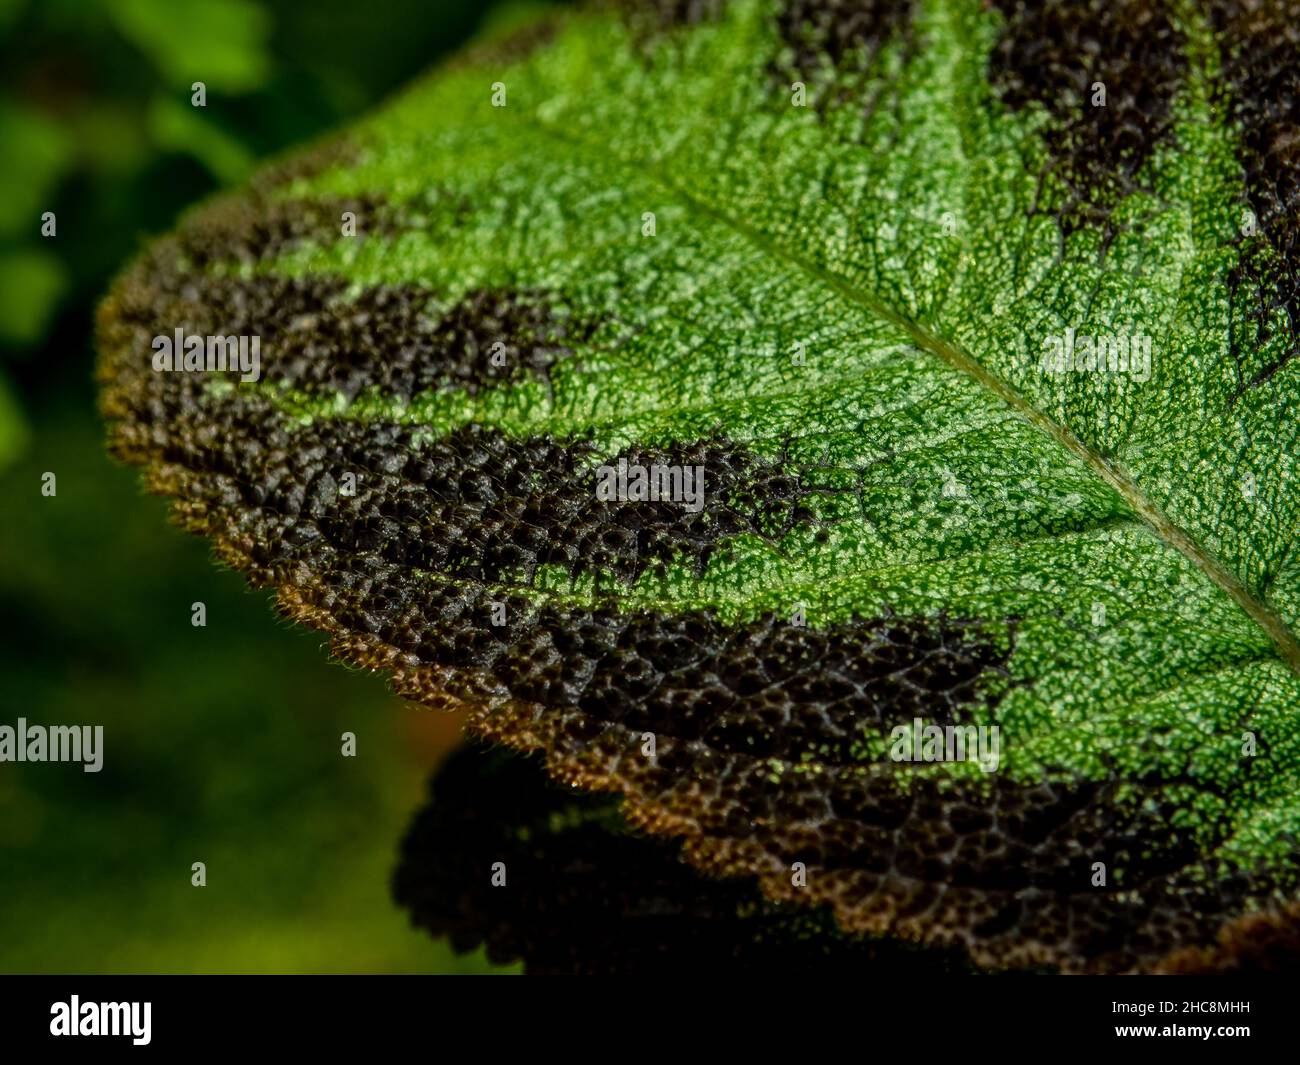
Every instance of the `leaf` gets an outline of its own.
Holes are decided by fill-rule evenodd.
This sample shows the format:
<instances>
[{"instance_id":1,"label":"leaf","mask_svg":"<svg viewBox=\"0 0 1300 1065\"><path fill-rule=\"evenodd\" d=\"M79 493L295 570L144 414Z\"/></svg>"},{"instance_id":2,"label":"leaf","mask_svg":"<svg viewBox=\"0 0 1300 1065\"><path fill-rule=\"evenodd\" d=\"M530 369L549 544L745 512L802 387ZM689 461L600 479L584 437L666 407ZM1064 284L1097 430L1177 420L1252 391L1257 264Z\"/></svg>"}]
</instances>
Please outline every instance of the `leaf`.
<instances>
[{"instance_id":1,"label":"leaf","mask_svg":"<svg viewBox=\"0 0 1300 1065\"><path fill-rule=\"evenodd\" d=\"M211 122L198 109L159 94L151 103L148 115L150 135L162 149L190 154L222 180L231 181L247 175L254 162L245 146L238 140Z\"/></svg>"},{"instance_id":2,"label":"leaf","mask_svg":"<svg viewBox=\"0 0 1300 1065\"><path fill-rule=\"evenodd\" d=\"M30 431L18 401L14 394L6 374L0 372L0 471L6 470L25 452L30 440Z\"/></svg>"},{"instance_id":3,"label":"leaf","mask_svg":"<svg viewBox=\"0 0 1300 1065\"><path fill-rule=\"evenodd\" d=\"M49 322L64 294L68 281L65 267L57 255L38 247L27 247L16 250L0 250L0 338L13 345L32 345L44 336Z\"/></svg>"},{"instance_id":4,"label":"leaf","mask_svg":"<svg viewBox=\"0 0 1300 1065\"><path fill-rule=\"evenodd\" d=\"M73 152L63 128L40 111L17 101L0 98L0 142L6 146L7 164L0 173L0 234L7 238L37 236L41 226L41 213L52 208L57 185L68 169Z\"/></svg>"},{"instance_id":5,"label":"leaf","mask_svg":"<svg viewBox=\"0 0 1300 1065\"><path fill-rule=\"evenodd\" d=\"M270 65L269 47L270 19L261 5L243 0L107 0L106 11L120 32L145 53L172 84L188 89L196 79L213 88L237 93L255 90L266 81Z\"/></svg>"},{"instance_id":6,"label":"leaf","mask_svg":"<svg viewBox=\"0 0 1300 1065\"><path fill-rule=\"evenodd\" d=\"M175 515L298 619L327 631L345 662L390 673L397 690L430 706L465 709L474 732L520 750L538 750L560 782L619 793L632 828L677 839L687 860L714 876L755 878L770 899L830 907L843 931L962 951L975 966L1100 971L1278 963L1293 958L1300 773L1297 512L1297 169L1292 115L1300 46L1290 5L1108 3L738 3L570 12L467 53L331 144L265 170L246 191L202 207L126 272L101 310L103 403L116 455L146 466L149 486L176 498ZM261 337L260 376L153 371L152 340L174 332ZM703 504L599 499L598 470L703 466ZM913 742L925 727L985 743L976 753ZM1264 927L1274 947L1237 950Z\"/></svg>"},{"instance_id":7,"label":"leaf","mask_svg":"<svg viewBox=\"0 0 1300 1065\"><path fill-rule=\"evenodd\" d=\"M641 837L622 824L616 798L567 790L547 780L543 769L521 755L466 746L455 753L431 778L429 802L417 815L402 846L402 859L394 879L394 895L419 926L466 952L486 943L491 960L501 963L524 959L529 973L646 975L679 972L683 956L702 968L778 974L887 966L892 974L949 975L964 971L956 952L931 952L891 941L843 935L827 910L769 901L743 881L710 879L682 864L671 841Z\"/></svg>"}]
</instances>

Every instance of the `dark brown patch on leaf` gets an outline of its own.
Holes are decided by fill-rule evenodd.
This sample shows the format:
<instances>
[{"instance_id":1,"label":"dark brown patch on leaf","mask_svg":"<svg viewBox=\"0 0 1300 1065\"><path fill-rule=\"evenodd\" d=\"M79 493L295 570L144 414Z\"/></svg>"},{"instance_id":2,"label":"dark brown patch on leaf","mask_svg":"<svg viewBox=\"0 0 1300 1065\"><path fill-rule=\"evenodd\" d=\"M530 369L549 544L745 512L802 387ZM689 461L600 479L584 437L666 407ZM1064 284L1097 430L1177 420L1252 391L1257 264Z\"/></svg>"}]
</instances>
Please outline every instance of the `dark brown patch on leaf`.
<instances>
[{"instance_id":1,"label":"dark brown patch on leaf","mask_svg":"<svg viewBox=\"0 0 1300 1065\"><path fill-rule=\"evenodd\" d=\"M298 180L309 179L329 170L355 163L362 154L362 147L349 136L331 135L309 146L296 148L288 154L270 161L258 169L249 180L249 187L254 195L266 196Z\"/></svg>"},{"instance_id":2,"label":"dark brown patch on leaf","mask_svg":"<svg viewBox=\"0 0 1300 1065\"><path fill-rule=\"evenodd\" d=\"M275 174L255 179L244 193L216 200L186 217L176 235L155 243L119 287L112 315L115 347L136 352L145 368L152 338L182 328L188 335L259 336L262 377L309 393L336 392L351 400L367 386L407 399L425 390L463 389L471 392L532 374L544 380L552 363L573 352L569 345L589 338L595 326L572 319L547 294L498 290L474 290L447 306L432 293L415 285L371 286L354 294L346 280L330 276L292 277L262 274L246 276L210 269L217 265L266 263L302 242L331 243L340 238L340 216L345 209L356 213L357 239L394 235L419 223L413 206L398 208L373 198L282 200L271 195L287 177Z\"/></svg>"},{"instance_id":3,"label":"dark brown patch on leaf","mask_svg":"<svg viewBox=\"0 0 1300 1065\"><path fill-rule=\"evenodd\" d=\"M694 25L719 20L726 5L726 0L610 0L622 8L634 19L649 21L661 29Z\"/></svg>"},{"instance_id":4,"label":"dark brown patch on leaf","mask_svg":"<svg viewBox=\"0 0 1300 1065\"><path fill-rule=\"evenodd\" d=\"M407 400L424 391L459 389L471 392L532 375L544 380L551 366L591 334L591 326L557 316L544 294L477 290L440 312L430 291L411 285L373 286L351 295L346 281L329 276L312 278L199 276L172 296L150 292L146 303L124 306L123 320L139 326L140 338L182 327L187 334L260 335L263 378L311 393L337 392L351 401L366 387Z\"/></svg>"},{"instance_id":5,"label":"dark brown patch on leaf","mask_svg":"<svg viewBox=\"0 0 1300 1065\"><path fill-rule=\"evenodd\" d=\"M1203 839L1168 832L1169 822L1195 795L1182 781L1100 782L1067 779L1030 787L999 775L986 784L908 777L888 762L862 766L782 765L659 734L656 761L635 757L637 732L609 727L577 712L502 702L471 713L475 728L490 738L546 752L549 766L562 780L588 788L618 787L627 798L628 819L638 827L685 837L685 855L705 869L726 875L757 874L771 898L831 905L845 930L962 948L981 967L1056 967L1073 972L1152 969L1174 944L1211 940L1224 914L1239 913L1271 887L1246 876L1228 876L1200 856L1221 842L1224 828L1216 824ZM414 696L436 681L418 671L401 671L401 691ZM1091 884L1093 861L1105 861L1111 879L1104 889ZM793 887L789 873L794 860L807 863L807 887Z\"/></svg>"},{"instance_id":6,"label":"dark brown patch on leaf","mask_svg":"<svg viewBox=\"0 0 1300 1065\"><path fill-rule=\"evenodd\" d=\"M266 264L301 243L331 244L342 238L343 212L355 214L355 239L391 237L423 224L415 205L395 206L375 197L281 199L277 194L285 184L344 160L355 150L348 142L329 142L301 163L291 160L258 175L243 192L219 198L186 216L176 234L154 244L119 288L113 315L116 346L147 353L153 336L182 328L188 335L259 336L262 342L262 376L308 392L334 391L351 400L366 386L407 399L421 391L460 388L471 392L530 374L543 378L556 359L572 353L566 343L588 338L594 326L569 319L545 294L497 290L474 290L448 306L440 306L435 294L414 285L371 286L352 296L347 280L330 276L296 277L232 274L212 267ZM467 208L460 204L450 217L461 218Z\"/></svg>"},{"instance_id":7,"label":"dark brown patch on leaf","mask_svg":"<svg viewBox=\"0 0 1300 1065\"><path fill-rule=\"evenodd\" d=\"M200 270L216 263L254 265L271 260L301 243L332 244L342 237L345 211L355 215L355 240L371 236L392 237L420 223L412 210L394 205L377 195L325 198L288 196L285 191L292 183L356 161L362 149L346 138L334 138L300 154L289 156L258 171L241 192L220 195L184 217L174 238L179 260L189 270Z\"/></svg>"},{"instance_id":8,"label":"dark brown patch on leaf","mask_svg":"<svg viewBox=\"0 0 1300 1065\"><path fill-rule=\"evenodd\" d=\"M956 952L923 951L908 945L839 933L829 912L770 902L746 882L708 879L682 861L673 842L634 835L623 826L616 798L564 790L549 780L540 765L517 754L468 747L456 752L431 780L429 803L417 815L404 840L393 895L410 912L413 923L464 952L483 944L494 963L523 960L529 973L667 974L686 966L783 973L877 966L893 974L930 975L964 971ZM493 864L505 863L506 887L492 886Z\"/></svg>"},{"instance_id":9,"label":"dark brown patch on leaf","mask_svg":"<svg viewBox=\"0 0 1300 1065\"><path fill-rule=\"evenodd\" d=\"M677 464L705 468L703 508L695 513L674 501L609 502L596 499L595 453L581 441L565 446L548 439L512 440L494 431L468 427L420 450L410 473L426 494L419 500L427 521L412 549L420 552L418 566L449 575L492 583L505 579L530 583L538 566L552 564L572 574L604 573L629 584L647 570L683 560L701 572L716 545L726 537L748 533L775 540L808 517L802 502L808 490L781 468L727 441L710 441L665 451L630 450L620 455L632 465Z\"/></svg>"},{"instance_id":10,"label":"dark brown patch on leaf","mask_svg":"<svg viewBox=\"0 0 1300 1065\"><path fill-rule=\"evenodd\" d=\"M114 345L137 352L146 366L152 338L181 328L189 335L260 336L262 377L309 393L336 392L351 400L367 386L406 399L425 390L463 389L470 392L532 375L544 380L554 361L573 353L570 344L587 340L595 326L569 317L546 294L497 290L473 290L451 305L440 309L434 293L414 285L371 286L352 295L348 281L334 277L236 276L204 269L215 262L252 263L271 258L301 239L318 239L326 229L333 234L336 203L298 201L250 207L234 199L215 203L189 217L177 236L158 242L120 288L113 312ZM358 219L361 234L366 224L364 213Z\"/></svg>"},{"instance_id":11,"label":"dark brown patch on leaf","mask_svg":"<svg viewBox=\"0 0 1300 1065\"><path fill-rule=\"evenodd\" d=\"M911 26L913 7L911 0L789 0L777 11L776 20L781 37L790 52L780 62L782 72L791 76L810 76L827 67L863 70L869 66L882 46L896 35L905 33Z\"/></svg>"},{"instance_id":12,"label":"dark brown patch on leaf","mask_svg":"<svg viewBox=\"0 0 1300 1065\"><path fill-rule=\"evenodd\" d=\"M1138 172L1159 144L1172 135L1171 104L1186 74L1183 40L1162 0L991 0L1007 19L991 58L991 78L1003 101L1014 110L1041 104L1055 120L1043 134L1054 160L1052 172L1065 185L1066 199L1058 214L1066 234L1089 224L1101 224L1110 237L1110 213L1119 199L1138 188ZM1105 85L1106 106L1092 105L1095 83Z\"/></svg>"},{"instance_id":13,"label":"dark brown patch on leaf","mask_svg":"<svg viewBox=\"0 0 1300 1065\"><path fill-rule=\"evenodd\" d=\"M582 440L566 446L549 439L513 440L496 431L470 426L434 443L416 444L416 428L375 421L325 420L291 430L268 399L245 393L238 402L211 405L202 397L202 376L153 374L143 359L132 387L114 389L104 396L107 415L122 419L113 446L128 460L154 453L217 477L208 487L216 499L264 509L274 522L258 529L257 540L274 551L265 561L320 549L372 553L380 559L464 579L530 584L539 565L559 566L571 574L596 573L629 583L646 571L682 560L700 572L721 540L741 533L776 540L810 517L805 502L811 490L779 465L721 439L668 450L631 449L620 456L632 464L704 467L703 505L697 512L670 500L624 503L596 498L596 452ZM381 316L338 317L327 330L318 315L292 334L304 313L294 296L327 284L274 281L252 287L258 301L251 307L241 302L242 282L215 281L205 291L204 310L224 286L232 293L222 303L229 333L259 326L280 349L271 374L302 387L314 382L346 393L377 382L388 393L405 394L431 384L477 387L486 375L470 378L487 359L448 366L453 353L468 350L449 342L411 362L411 352L384 360L412 335ZM122 343L138 352L156 325L138 320L149 311L128 303L103 332L104 343ZM177 426L176 434L142 434L145 425ZM346 473L355 476L354 495L339 494ZM197 332L202 328L183 315L164 317ZM308 373L317 368L332 375L311 383ZM339 338L334 331L352 321L356 330Z\"/></svg>"},{"instance_id":14,"label":"dark brown patch on leaf","mask_svg":"<svg viewBox=\"0 0 1300 1065\"><path fill-rule=\"evenodd\" d=\"M770 615L747 625L728 626L707 610L670 615L577 609L556 604L537 606L520 594L427 577L411 580L398 567L371 566L362 595L346 585L330 598L336 618L351 631L368 632L421 662L457 670L480 671L513 700L573 713L591 723L616 726L636 736L648 732L750 759L814 760L819 765L851 765L867 760L866 739L882 740L888 728L921 717L936 723L959 722L1001 668L1006 654L974 627L939 621L884 618L822 629L804 628ZM493 604L505 606L504 624L493 624ZM452 691L471 698L476 690L457 684Z\"/></svg>"},{"instance_id":15,"label":"dark brown patch on leaf","mask_svg":"<svg viewBox=\"0 0 1300 1065\"><path fill-rule=\"evenodd\" d=\"M1223 43L1223 72L1231 113L1240 126L1247 193L1256 233L1244 232L1239 241L1241 259L1228 278L1234 310L1231 350L1238 369L1238 396L1269 381L1300 352L1300 3L1291 0L1266 3L1214 0L1209 6L1213 25ZM1281 336L1281 351L1262 365L1250 355Z\"/></svg>"},{"instance_id":16,"label":"dark brown patch on leaf","mask_svg":"<svg viewBox=\"0 0 1300 1065\"><path fill-rule=\"evenodd\" d=\"M684 838L686 855L703 869L736 876L757 874L772 898L831 905L846 930L962 949L981 967L1059 966L1077 972L1153 967L1173 944L1212 938L1223 913L1239 912L1268 885L1228 876L1200 857L1220 842L1229 822L1213 819L1201 833L1169 833L1166 826L1197 794L1185 778L1093 781L1066 778L1029 787L1002 776L975 783L910 776L889 762L835 764L831 716L794 686L776 684L745 732L701 728L728 679L710 674L706 664L723 657L733 633L707 616L630 618L545 607L479 587L423 580L413 585L397 568L356 579L337 569L280 593L289 615L335 633L335 652L352 663L393 672L398 692L433 706L469 708L474 731L519 748L545 751L550 770L567 784L622 791L633 826ZM392 607L366 637L357 611L368 601ZM662 679L642 665L657 647L679 664ZM494 600L504 601L513 623L504 634L487 620ZM770 648L737 661L770 670L783 652ZM1092 886L1092 862L1102 860L1110 870L1110 888ZM796 860L808 866L807 887L792 887L789 873ZM655 758L641 752L647 732L656 738ZM872 716L872 707L859 705L855 716ZM865 695L878 699L888 679Z\"/></svg>"},{"instance_id":17,"label":"dark brown patch on leaf","mask_svg":"<svg viewBox=\"0 0 1300 1065\"><path fill-rule=\"evenodd\" d=\"M1213 946L1188 948L1170 955L1159 966L1160 972L1174 974L1294 974L1300 970L1300 905L1294 903L1244 917L1226 924L1220 929Z\"/></svg>"},{"instance_id":18,"label":"dark brown patch on leaf","mask_svg":"<svg viewBox=\"0 0 1300 1065\"><path fill-rule=\"evenodd\" d=\"M393 236L406 228L396 211L374 196L327 199L269 199L261 201L241 195L217 202L188 219L181 229L181 249L190 267L198 271L218 263L252 265L271 260L302 243L332 244L341 237L344 212L350 212L355 218L357 240L370 235Z\"/></svg>"}]
</instances>

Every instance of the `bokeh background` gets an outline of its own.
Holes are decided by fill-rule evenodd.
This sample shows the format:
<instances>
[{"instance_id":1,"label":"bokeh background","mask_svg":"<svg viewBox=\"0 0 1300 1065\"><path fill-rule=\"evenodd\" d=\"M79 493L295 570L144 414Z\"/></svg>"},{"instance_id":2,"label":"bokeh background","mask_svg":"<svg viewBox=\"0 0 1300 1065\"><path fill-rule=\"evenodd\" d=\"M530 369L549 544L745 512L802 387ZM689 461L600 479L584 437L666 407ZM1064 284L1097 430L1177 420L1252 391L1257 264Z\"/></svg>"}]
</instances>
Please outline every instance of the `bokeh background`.
<instances>
[{"instance_id":1,"label":"bokeh background","mask_svg":"<svg viewBox=\"0 0 1300 1065\"><path fill-rule=\"evenodd\" d=\"M286 625L238 575L214 566L205 544L169 526L163 501L142 494L138 474L107 459L93 383L93 310L117 270L151 236L167 231L182 208L245 177L257 161L356 117L493 20L519 18L520 7L454 0L0 0L0 625L0 723L103 724L105 761L98 775L74 765L0 763L0 972L488 972L482 956L460 956L411 928L388 894L398 843L422 797L429 772L460 738L456 720L405 704L388 693L381 680L328 663L319 635ZM192 82L207 85L207 109L189 106ZM207 628L191 627L191 603L207 604ZM342 732L356 733L358 757L341 757ZM190 886L194 861L207 863L207 887ZM57 236L40 236L44 211L56 214ZM41 475L57 475L57 496L41 496Z\"/></svg>"}]
</instances>

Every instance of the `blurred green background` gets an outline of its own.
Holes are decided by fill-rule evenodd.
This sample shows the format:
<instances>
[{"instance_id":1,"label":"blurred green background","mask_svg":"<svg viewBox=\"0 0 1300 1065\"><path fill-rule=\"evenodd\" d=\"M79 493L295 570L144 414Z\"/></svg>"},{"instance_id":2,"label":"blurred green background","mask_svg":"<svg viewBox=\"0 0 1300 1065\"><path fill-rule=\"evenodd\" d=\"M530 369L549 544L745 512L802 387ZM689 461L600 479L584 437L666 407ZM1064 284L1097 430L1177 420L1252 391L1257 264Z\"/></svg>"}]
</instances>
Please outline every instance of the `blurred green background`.
<instances>
[{"instance_id":1,"label":"blurred green background","mask_svg":"<svg viewBox=\"0 0 1300 1065\"><path fill-rule=\"evenodd\" d=\"M137 473L107 460L92 384L93 309L115 273L145 240L168 229L183 208L246 175L258 160L357 116L502 13L472 0L390 0L378 5L346 0L0 0L0 623L1 723L103 724L105 767L89 775L77 765L0 763L0 972L482 972L490 967L413 931L388 894L397 845L434 765L459 739L455 720L402 704L376 679L327 662L319 636L276 619L267 594L250 592L238 575L212 565L205 545L168 525L163 501L143 495ZM207 85L207 109L188 105L195 80ZM344 730L357 734L357 758L339 753ZM207 604L207 628L190 626L194 601ZM190 886L194 861L207 863L207 887ZM41 237L41 215L55 212L57 235ZM57 475L57 496L41 496L41 476Z\"/></svg>"}]
</instances>

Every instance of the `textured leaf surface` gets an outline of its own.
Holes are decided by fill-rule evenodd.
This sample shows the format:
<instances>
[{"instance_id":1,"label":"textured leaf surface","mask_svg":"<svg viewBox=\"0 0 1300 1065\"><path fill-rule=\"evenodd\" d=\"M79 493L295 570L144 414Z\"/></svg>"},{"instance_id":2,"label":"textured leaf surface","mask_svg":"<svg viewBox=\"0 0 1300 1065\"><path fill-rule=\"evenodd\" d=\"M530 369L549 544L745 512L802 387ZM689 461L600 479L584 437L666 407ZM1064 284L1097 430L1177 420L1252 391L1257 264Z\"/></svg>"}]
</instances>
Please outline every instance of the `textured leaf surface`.
<instances>
[{"instance_id":1,"label":"textured leaf surface","mask_svg":"<svg viewBox=\"0 0 1300 1065\"><path fill-rule=\"evenodd\" d=\"M1297 889L1300 680L1296 384L1297 125L1290 111L1300 58L1295 4L748 2L567 13L507 41L487 41L330 145L265 171L248 190L200 209L126 273L101 312L103 398L117 454L147 466L150 487L176 497L176 515L300 619L328 631L344 660L391 673L399 690L431 706L466 707L479 734L544 756L561 781L622 793L632 826L680 838L687 859L713 874L755 877L771 899L830 906L843 930L962 950L978 966L1107 970L1214 965L1213 955L1279 963ZM262 380L151 370L151 338L174 330L262 337ZM1001 766L890 761L889 729L914 720L1001 728ZM599 501L594 469L617 459L705 467L705 506ZM1048 371L1044 344L1068 333L1150 337L1152 374ZM1233 938L1244 928L1283 945L1242 953ZM339 235L344 211L356 213L357 236Z\"/></svg>"},{"instance_id":2,"label":"textured leaf surface","mask_svg":"<svg viewBox=\"0 0 1300 1065\"><path fill-rule=\"evenodd\" d=\"M526 961L526 972L636 975L680 973L683 958L710 971L789 973L860 970L866 966L888 967L891 972L930 976L965 972L960 953L931 951L890 940L842 934L827 911L767 900L751 885L736 879L714 880L683 864L670 840L641 837L625 827L614 798L566 789L547 780L544 769L520 755L467 747L460 749L433 776L428 804L418 813L406 837L392 888L415 923L463 951L485 944L493 962ZM494 868L507 879L494 885Z\"/></svg>"}]
</instances>

